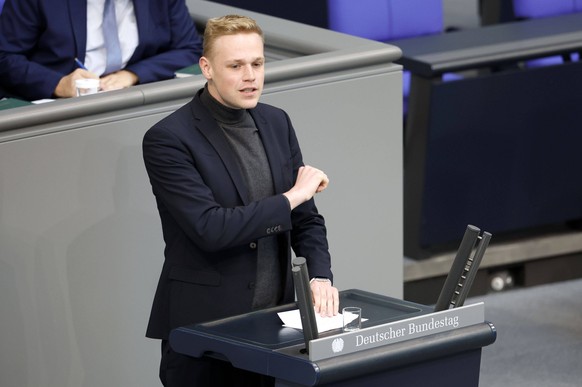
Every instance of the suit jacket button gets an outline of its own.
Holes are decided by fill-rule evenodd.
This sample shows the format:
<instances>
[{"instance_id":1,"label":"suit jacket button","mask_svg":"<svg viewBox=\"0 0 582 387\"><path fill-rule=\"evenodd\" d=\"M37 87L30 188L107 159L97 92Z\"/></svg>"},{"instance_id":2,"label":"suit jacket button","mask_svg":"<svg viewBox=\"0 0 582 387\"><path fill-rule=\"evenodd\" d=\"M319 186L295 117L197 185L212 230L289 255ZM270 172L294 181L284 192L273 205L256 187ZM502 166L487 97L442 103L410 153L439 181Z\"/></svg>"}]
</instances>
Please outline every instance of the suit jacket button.
<instances>
[{"instance_id":1,"label":"suit jacket button","mask_svg":"<svg viewBox=\"0 0 582 387\"><path fill-rule=\"evenodd\" d=\"M248 288L252 290L253 289L255 288L255 282L249 282L248 287Z\"/></svg>"},{"instance_id":2,"label":"suit jacket button","mask_svg":"<svg viewBox=\"0 0 582 387\"><path fill-rule=\"evenodd\" d=\"M251 242L249 245L250 248L252 249L256 249L257 247L257 243L255 242Z\"/></svg>"}]
</instances>

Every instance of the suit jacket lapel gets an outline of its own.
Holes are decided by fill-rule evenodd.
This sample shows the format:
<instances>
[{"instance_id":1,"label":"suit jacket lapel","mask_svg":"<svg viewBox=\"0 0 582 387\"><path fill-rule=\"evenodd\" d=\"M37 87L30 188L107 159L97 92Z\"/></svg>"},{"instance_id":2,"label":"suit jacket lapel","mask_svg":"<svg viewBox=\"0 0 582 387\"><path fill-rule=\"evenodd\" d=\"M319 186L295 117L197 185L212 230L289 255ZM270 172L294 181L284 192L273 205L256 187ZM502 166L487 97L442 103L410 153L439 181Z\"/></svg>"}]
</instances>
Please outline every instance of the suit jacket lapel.
<instances>
[{"instance_id":1,"label":"suit jacket lapel","mask_svg":"<svg viewBox=\"0 0 582 387\"><path fill-rule=\"evenodd\" d=\"M87 34L87 5L86 1L72 0L68 0L68 5L70 22L72 27L76 50L75 56L83 63L85 59Z\"/></svg>"},{"instance_id":2,"label":"suit jacket lapel","mask_svg":"<svg viewBox=\"0 0 582 387\"><path fill-rule=\"evenodd\" d=\"M150 1L133 1L133 2L136 20L139 39L138 44L132 56L129 61L129 64L133 62L134 57L140 58L142 54L141 52L143 45L142 45L144 37L149 30L150 12Z\"/></svg>"},{"instance_id":3,"label":"suit jacket lapel","mask_svg":"<svg viewBox=\"0 0 582 387\"><path fill-rule=\"evenodd\" d=\"M197 123L197 128L208 140L217 152L225 165L244 205L249 204L250 200L247 185L241 172L238 164L238 160L235 155L225 135L222 130L211 116L209 112L202 106L198 94L191 104L193 114Z\"/></svg>"}]
</instances>

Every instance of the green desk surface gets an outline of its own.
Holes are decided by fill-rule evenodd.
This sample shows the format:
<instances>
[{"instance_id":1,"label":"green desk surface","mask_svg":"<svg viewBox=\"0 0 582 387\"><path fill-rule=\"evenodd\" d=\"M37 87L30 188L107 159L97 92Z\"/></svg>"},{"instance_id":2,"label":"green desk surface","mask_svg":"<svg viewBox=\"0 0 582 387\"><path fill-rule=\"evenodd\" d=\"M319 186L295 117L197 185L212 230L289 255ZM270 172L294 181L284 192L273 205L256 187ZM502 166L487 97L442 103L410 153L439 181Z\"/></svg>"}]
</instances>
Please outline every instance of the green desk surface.
<instances>
[{"instance_id":1,"label":"green desk surface","mask_svg":"<svg viewBox=\"0 0 582 387\"><path fill-rule=\"evenodd\" d=\"M0 110L4 110L19 107L31 105L33 103L26 101L22 100L13 98L7 98L5 99L1 99L0 102Z\"/></svg>"},{"instance_id":2,"label":"green desk surface","mask_svg":"<svg viewBox=\"0 0 582 387\"><path fill-rule=\"evenodd\" d=\"M192 65L176 71L176 76L179 78L196 75L202 74L200 67L197 63Z\"/></svg>"}]
</instances>

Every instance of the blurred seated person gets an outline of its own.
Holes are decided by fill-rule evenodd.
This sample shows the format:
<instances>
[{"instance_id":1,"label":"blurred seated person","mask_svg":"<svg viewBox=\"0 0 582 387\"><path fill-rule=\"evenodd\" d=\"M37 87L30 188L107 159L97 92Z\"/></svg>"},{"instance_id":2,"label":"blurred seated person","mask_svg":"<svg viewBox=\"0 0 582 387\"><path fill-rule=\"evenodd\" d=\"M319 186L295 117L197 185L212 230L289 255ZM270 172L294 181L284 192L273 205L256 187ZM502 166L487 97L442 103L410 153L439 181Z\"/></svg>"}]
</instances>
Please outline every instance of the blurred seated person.
<instances>
[{"instance_id":1,"label":"blurred seated person","mask_svg":"<svg viewBox=\"0 0 582 387\"><path fill-rule=\"evenodd\" d=\"M184 0L6 0L0 18L0 97L14 97L30 100L70 97L76 96L75 80L82 78L100 78L100 89L106 91L173 78L177 70L198 62L202 48L202 39L196 30Z\"/></svg>"}]
</instances>

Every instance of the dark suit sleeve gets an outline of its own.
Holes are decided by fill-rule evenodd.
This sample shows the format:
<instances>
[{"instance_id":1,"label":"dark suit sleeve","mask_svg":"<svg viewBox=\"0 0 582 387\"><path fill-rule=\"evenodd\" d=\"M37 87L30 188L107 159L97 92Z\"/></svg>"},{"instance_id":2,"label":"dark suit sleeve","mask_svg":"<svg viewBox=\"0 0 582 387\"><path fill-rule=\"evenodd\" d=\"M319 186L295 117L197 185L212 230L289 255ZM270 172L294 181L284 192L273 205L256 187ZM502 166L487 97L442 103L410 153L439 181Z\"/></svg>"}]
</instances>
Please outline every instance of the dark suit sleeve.
<instances>
[{"instance_id":1,"label":"dark suit sleeve","mask_svg":"<svg viewBox=\"0 0 582 387\"><path fill-rule=\"evenodd\" d=\"M202 40L195 27L184 0L153 0L136 3L136 16L138 20L140 43L125 69L137 74L140 83L145 83L174 78L175 71L188 66L197 63L202 51ZM149 3L149 9L137 9L138 6L145 7L145 3Z\"/></svg>"},{"instance_id":2,"label":"dark suit sleeve","mask_svg":"<svg viewBox=\"0 0 582 387\"><path fill-rule=\"evenodd\" d=\"M34 100L44 98L50 98L63 75L59 72L42 65L30 58L34 57L39 45L48 44L41 39L42 28L46 28L47 21L43 19L43 14L39 6L39 2L28 0L15 0L6 3L0 17L0 86L6 93L17 95L29 100ZM67 16L67 12L61 12L61 17ZM73 62L71 57L71 67L73 67ZM57 24L62 22L55 20Z\"/></svg>"},{"instance_id":3,"label":"dark suit sleeve","mask_svg":"<svg viewBox=\"0 0 582 387\"><path fill-rule=\"evenodd\" d=\"M151 128L144 137L143 146L143 156L154 194L157 200L167 245L171 245L172 236L184 233L199 248L208 252L215 252L243 245L262 237L278 232L291 230L291 217L289 203L283 195L275 195L243 206L228 173L222 168L220 160L213 152L202 145L196 149L186 146L182 140L166 127L178 125L174 122L165 121ZM192 143L201 143L201 139Z\"/></svg>"}]
</instances>

